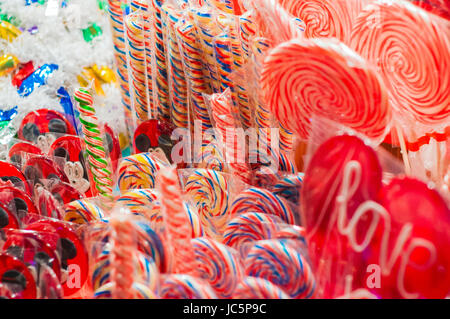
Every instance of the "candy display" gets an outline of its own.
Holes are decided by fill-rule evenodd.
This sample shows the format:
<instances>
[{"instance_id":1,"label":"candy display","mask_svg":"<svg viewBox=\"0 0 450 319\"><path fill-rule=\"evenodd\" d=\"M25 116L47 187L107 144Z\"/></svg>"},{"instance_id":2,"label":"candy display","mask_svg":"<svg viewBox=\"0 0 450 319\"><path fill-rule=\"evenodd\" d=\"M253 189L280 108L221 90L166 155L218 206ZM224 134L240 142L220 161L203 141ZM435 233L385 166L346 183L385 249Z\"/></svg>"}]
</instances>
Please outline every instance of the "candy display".
<instances>
[{"instance_id":1,"label":"candy display","mask_svg":"<svg viewBox=\"0 0 450 319\"><path fill-rule=\"evenodd\" d=\"M443 0L81 0L49 1L0 0L0 299L432 299L450 299L450 89L450 6Z\"/></svg>"}]
</instances>

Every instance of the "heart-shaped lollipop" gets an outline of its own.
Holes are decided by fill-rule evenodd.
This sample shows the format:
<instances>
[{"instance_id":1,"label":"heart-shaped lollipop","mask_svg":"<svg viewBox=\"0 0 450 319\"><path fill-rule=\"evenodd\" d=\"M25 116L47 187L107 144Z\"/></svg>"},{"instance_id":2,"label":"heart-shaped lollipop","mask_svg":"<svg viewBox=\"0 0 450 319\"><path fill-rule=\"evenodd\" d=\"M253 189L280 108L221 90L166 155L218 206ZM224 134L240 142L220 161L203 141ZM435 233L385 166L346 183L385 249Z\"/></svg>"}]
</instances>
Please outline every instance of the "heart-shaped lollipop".
<instances>
[{"instance_id":1,"label":"heart-shaped lollipop","mask_svg":"<svg viewBox=\"0 0 450 319\"><path fill-rule=\"evenodd\" d=\"M375 151L355 136L343 135L334 137L325 142L317 149L310 162L305 173L301 195L302 219L307 232L308 243L312 264L315 269L318 282L325 298L336 297L344 293L346 275L352 275L354 284L361 285L366 271L364 261L360 257L360 253L353 249L352 244L362 242L372 223L374 216L369 213L361 218L355 215L359 206L366 201L376 198L382 186L382 170ZM353 187L343 197L342 190L351 180ZM349 169L353 167L357 167L357 172L352 172L348 181ZM341 203L337 202L338 197L345 200Z\"/></svg>"},{"instance_id":2,"label":"heart-shaped lollipop","mask_svg":"<svg viewBox=\"0 0 450 319\"><path fill-rule=\"evenodd\" d=\"M380 265L381 273L380 287L372 290L375 294L385 298L445 298L450 290L450 211L446 203L436 190L431 189L424 183L413 178L397 177L381 190L380 203L384 209L380 209L380 221L373 239L370 244L370 253L366 255L368 264Z\"/></svg>"}]
</instances>

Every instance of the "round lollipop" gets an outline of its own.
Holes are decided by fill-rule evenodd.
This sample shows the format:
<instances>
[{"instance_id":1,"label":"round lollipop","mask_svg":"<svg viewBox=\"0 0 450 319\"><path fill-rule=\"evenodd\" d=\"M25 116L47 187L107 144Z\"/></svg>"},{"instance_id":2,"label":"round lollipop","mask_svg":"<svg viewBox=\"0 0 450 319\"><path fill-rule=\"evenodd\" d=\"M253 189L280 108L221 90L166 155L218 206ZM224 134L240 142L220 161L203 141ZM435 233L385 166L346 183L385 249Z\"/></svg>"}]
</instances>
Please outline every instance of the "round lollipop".
<instances>
[{"instance_id":1,"label":"round lollipop","mask_svg":"<svg viewBox=\"0 0 450 319\"><path fill-rule=\"evenodd\" d=\"M23 190L29 195L30 195L31 197L32 193L30 186L27 182L27 180L22 172L12 164L2 161L0 161L1 180L5 182L7 181L11 181L14 186L19 188Z\"/></svg>"},{"instance_id":2,"label":"round lollipop","mask_svg":"<svg viewBox=\"0 0 450 319\"><path fill-rule=\"evenodd\" d=\"M365 61L349 48L335 40L321 39L300 40L296 39L280 45L271 51L264 61L261 77L262 89L268 105L272 106L272 110L283 126L297 133L301 138L306 139L309 134L311 116L319 116L333 120L358 131L379 142L383 139L391 117L387 93L381 79L375 71L367 65Z\"/></svg>"},{"instance_id":3,"label":"round lollipop","mask_svg":"<svg viewBox=\"0 0 450 319\"><path fill-rule=\"evenodd\" d=\"M84 224L100 220L104 220L105 216L101 208L96 205L87 199L77 200L65 205L65 210L64 219L65 221L77 224Z\"/></svg>"},{"instance_id":4,"label":"round lollipop","mask_svg":"<svg viewBox=\"0 0 450 319\"><path fill-rule=\"evenodd\" d=\"M88 256L84 244L76 234L74 229L68 224L61 221L53 220L42 220L29 224L26 229L42 232L42 235L46 242L49 243L54 250L61 248L61 265L64 270L68 272L68 279L63 282L64 296L70 296L77 292L84 284L87 278L88 266ZM45 237L45 233L49 233L58 235L57 237L51 236Z\"/></svg>"},{"instance_id":5,"label":"round lollipop","mask_svg":"<svg viewBox=\"0 0 450 319\"><path fill-rule=\"evenodd\" d=\"M207 282L197 278L187 275L168 275L162 280L160 290L160 297L164 299L216 299L217 297L211 287Z\"/></svg>"},{"instance_id":6,"label":"round lollipop","mask_svg":"<svg viewBox=\"0 0 450 319\"><path fill-rule=\"evenodd\" d=\"M280 197L265 189L254 187L241 192L234 201L231 207L231 215L236 216L243 213L256 212L270 214L280 217L285 223L294 224L295 220L294 214L289 205L282 197Z\"/></svg>"},{"instance_id":7,"label":"round lollipop","mask_svg":"<svg viewBox=\"0 0 450 319\"><path fill-rule=\"evenodd\" d=\"M47 153L50 146L57 137L64 134L76 135L76 132L72 124L62 115L56 111L45 109L40 109L29 113L24 117L18 131L18 138L37 144L43 153Z\"/></svg>"},{"instance_id":8,"label":"round lollipop","mask_svg":"<svg viewBox=\"0 0 450 319\"><path fill-rule=\"evenodd\" d=\"M450 117L450 94L448 88L450 81L450 75L448 71L450 64L450 22L437 16L428 13L405 1L376 1L361 12L353 27L351 47L368 61L377 67L387 86L393 106L400 114L396 120L404 125L408 140L413 142L424 133L428 133L431 129L436 128L441 131L448 125Z\"/></svg>"},{"instance_id":9,"label":"round lollipop","mask_svg":"<svg viewBox=\"0 0 450 319\"><path fill-rule=\"evenodd\" d=\"M281 288L269 281L265 279L251 276L247 276L240 282L233 294L233 299L290 299L289 295L284 292Z\"/></svg>"},{"instance_id":10,"label":"round lollipop","mask_svg":"<svg viewBox=\"0 0 450 319\"><path fill-rule=\"evenodd\" d=\"M91 189L89 180L93 177L87 168L82 149L82 139L76 136L64 136L57 139L50 147L49 155L65 159L65 162L57 161L61 170L63 170L69 180L70 184L87 197L92 197L93 193Z\"/></svg>"},{"instance_id":11,"label":"round lollipop","mask_svg":"<svg viewBox=\"0 0 450 319\"><path fill-rule=\"evenodd\" d=\"M198 262L198 269L199 277L206 280L216 292L219 297L224 298L229 298L233 293L242 277L242 271L240 261L236 253L232 252L230 248L213 240L204 237L191 240L194 248L194 257Z\"/></svg>"},{"instance_id":12,"label":"round lollipop","mask_svg":"<svg viewBox=\"0 0 450 319\"><path fill-rule=\"evenodd\" d=\"M18 167L21 167L23 159L23 156L26 156L26 154L30 154L43 155L41 149L33 144L26 142L18 142L13 145L10 149L8 155L11 162Z\"/></svg>"},{"instance_id":13,"label":"round lollipop","mask_svg":"<svg viewBox=\"0 0 450 319\"><path fill-rule=\"evenodd\" d=\"M36 283L35 279L33 275L26 265L18 259L14 257L2 253L0 256L0 280L1 284L5 285L15 294L17 298L30 299L36 299L37 295L37 290Z\"/></svg>"},{"instance_id":14,"label":"round lollipop","mask_svg":"<svg viewBox=\"0 0 450 319\"><path fill-rule=\"evenodd\" d=\"M11 209L12 212L14 212L18 219L22 220L28 214L38 214L38 211L30 196L20 189L15 187L9 186L0 186L0 203Z\"/></svg>"},{"instance_id":15,"label":"round lollipop","mask_svg":"<svg viewBox=\"0 0 450 319\"><path fill-rule=\"evenodd\" d=\"M50 180L54 179L59 180L66 183L70 183L66 175L59 167L54 161L47 157L43 156L34 156L27 160L27 161L24 165L24 174L31 188L34 188L36 185L44 183L45 180Z\"/></svg>"},{"instance_id":16,"label":"round lollipop","mask_svg":"<svg viewBox=\"0 0 450 319\"><path fill-rule=\"evenodd\" d=\"M270 281L284 290L290 297L300 299L312 297L316 288L314 276L309 265L299 251L292 247L282 240L269 240L256 243L250 250L244 262L245 266L245 273L249 276L259 277Z\"/></svg>"},{"instance_id":17,"label":"round lollipop","mask_svg":"<svg viewBox=\"0 0 450 319\"><path fill-rule=\"evenodd\" d=\"M0 229L5 229L12 228L16 229L20 228L19 225L19 221L16 215L12 212L4 205L0 203Z\"/></svg>"},{"instance_id":18,"label":"round lollipop","mask_svg":"<svg viewBox=\"0 0 450 319\"><path fill-rule=\"evenodd\" d=\"M141 153L145 153L155 149L159 148L163 151L167 158L167 159L171 160L171 153L173 145L173 141L171 139L172 132L175 126L169 122L164 120L158 120L152 119L144 122L139 125L134 134L133 143L133 149L136 154Z\"/></svg>"},{"instance_id":19,"label":"round lollipop","mask_svg":"<svg viewBox=\"0 0 450 319\"><path fill-rule=\"evenodd\" d=\"M352 25L357 16L364 6L368 4L371 0L277 0L288 12L304 21L306 25L305 36L309 38L330 37L334 37L346 43L350 40Z\"/></svg>"}]
</instances>

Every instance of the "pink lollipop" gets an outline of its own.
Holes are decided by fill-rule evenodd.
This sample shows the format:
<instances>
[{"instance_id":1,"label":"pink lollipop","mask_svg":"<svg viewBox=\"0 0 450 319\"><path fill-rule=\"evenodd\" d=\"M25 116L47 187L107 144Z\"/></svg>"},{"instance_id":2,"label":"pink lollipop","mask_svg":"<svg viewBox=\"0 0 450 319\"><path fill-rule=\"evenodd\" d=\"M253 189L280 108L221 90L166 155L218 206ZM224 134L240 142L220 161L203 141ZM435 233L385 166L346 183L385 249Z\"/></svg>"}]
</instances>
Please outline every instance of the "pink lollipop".
<instances>
[{"instance_id":1,"label":"pink lollipop","mask_svg":"<svg viewBox=\"0 0 450 319\"><path fill-rule=\"evenodd\" d=\"M195 255L193 257L197 260L198 264L197 272L200 278L207 280L220 298L229 298L233 293L242 276L242 271L240 261L236 253L234 252L228 247L213 240L204 237L192 240Z\"/></svg>"},{"instance_id":2,"label":"pink lollipop","mask_svg":"<svg viewBox=\"0 0 450 319\"><path fill-rule=\"evenodd\" d=\"M261 77L262 87L265 98L282 125L300 135L301 138L308 138L311 116L319 116L337 121L362 133L373 139L381 141L384 136L391 117L387 93L381 79L375 71L366 65L365 61L346 46L334 40L320 40L316 39L302 40L295 39L280 45L271 51L264 61Z\"/></svg>"},{"instance_id":3,"label":"pink lollipop","mask_svg":"<svg viewBox=\"0 0 450 319\"><path fill-rule=\"evenodd\" d=\"M282 240L268 240L264 241L260 241L251 248L245 260L245 273L249 276L259 277L267 280L283 289L290 297L299 299L312 297L316 289L316 285L313 273L309 265L299 251Z\"/></svg>"},{"instance_id":4,"label":"pink lollipop","mask_svg":"<svg viewBox=\"0 0 450 319\"><path fill-rule=\"evenodd\" d=\"M285 223L294 224L295 220L293 212L284 198L280 197L265 189L254 187L241 192L234 201L231 208L231 215L236 216L243 213L252 212L257 212L275 215L281 218Z\"/></svg>"},{"instance_id":5,"label":"pink lollipop","mask_svg":"<svg viewBox=\"0 0 450 319\"><path fill-rule=\"evenodd\" d=\"M275 285L271 282L265 279L256 277L248 276L239 284L235 291L233 295L233 299L290 299L289 295L288 295L279 287Z\"/></svg>"}]
</instances>

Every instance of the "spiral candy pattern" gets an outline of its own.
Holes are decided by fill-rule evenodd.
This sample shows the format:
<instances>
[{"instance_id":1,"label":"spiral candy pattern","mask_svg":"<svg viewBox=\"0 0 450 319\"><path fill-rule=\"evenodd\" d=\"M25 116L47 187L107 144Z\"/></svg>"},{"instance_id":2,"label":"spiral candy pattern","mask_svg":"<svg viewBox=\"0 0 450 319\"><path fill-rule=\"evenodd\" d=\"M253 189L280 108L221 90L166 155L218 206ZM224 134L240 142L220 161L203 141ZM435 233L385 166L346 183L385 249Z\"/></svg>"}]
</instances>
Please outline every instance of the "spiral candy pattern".
<instances>
[{"instance_id":1,"label":"spiral candy pattern","mask_svg":"<svg viewBox=\"0 0 450 319\"><path fill-rule=\"evenodd\" d=\"M256 212L275 215L281 218L285 222L289 224L294 224L295 219L294 214L286 201L282 198L265 189L253 187L241 192L234 201L231 207L231 215L234 216L244 213L251 212Z\"/></svg>"},{"instance_id":2,"label":"spiral candy pattern","mask_svg":"<svg viewBox=\"0 0 450 319\"><path fill-rule=\"evenodd\" d=\"M377 1L363 10L355 22L352 34L351 47L363 57L376 66L383 77L388 88L394 107L400 111L402 115L413 116L414 120L425 125L448 125L450 109L450 94L448 88L450 84L450 75L448 71L450 66L450 22L428 13L405 1L395 2ZM376 28L372 24L376 22Z\"/></svg>"},{"instance_id":3,"label":"spiral candy pattern","mask_svg":"<svg viewBox=\"0 0 450 319\"><path fill-rule=\"evenodd\" d=\"M300 40L295 39L280 45L271 51L264 62L261 77L262 89L267 102L283 127L287 128L298 134L302 138L307 138L309 133L310 119L313 115L335 120L381 142L391 119L391 113L387 93L381 78L371 67L367 66L363 59L343 44L333 40L322 40L318 39Z\"/></svg>"},{"instance_id":4,"label":"spiral candy pattern","mask_svg":"<svg viewBox=\"0 0 450 319\"><path fill-rule=\"evenodd\" d=\"M271 282L265 279L251 276L246 276L239 284L234 293L233 296L234 299L290 299L289 295L285 293L282 289L275 285Z\"/></svg>"},{"instance_id":5,"label":"spiral candy pattern","mask_svg":"<svg viewBox=\"0 0 450 319\"><path fill-rule=\"evenodd\" d=\"M167 30L167 38L166 43L168 59L169 85L171 92L171 117L173 122L177 127L184 128L188 128L190 122L188 104L188 98L187 93L188 91L186 77L184 70L182 58L180 52L175 28L176 24L181 18L181 13L176 11L174 7L168 4L165 4L162 9L164 14L163 19L165 21Z\"/></svg>"},{"instance_id":6,"label":"spiral candy pattern","mask_svg":"<svg viewBox=\"0 0 450 319\"><path fill-rule=\"evenodd\" d=\"M105 215L101 208L96 205L92 203L87 199L83 199L79 200L76 200L65 205L64 221L81 225L86 224L91 222L100 220L104 221Z\"/></svg>"},{"instance_id":7,"label":"spiral candy pattern","mask_svg":"<svg viewBox=\"0 0 450 319\"><path fill-rule=\"evenodd\" d=\"M86 149L88 156L88 162L92 173L95 186L100 195L109 198L112 196L112 192L113 182L111 178L112 174L109 168L109 164L107 160L107 155L105 150L99 123L93 103L93 99L91 94L87 90L80 88L75 93L74 97L78 104L79 116L86 145Z\"/></svg>"},{"instance_id":8,"label":"spiral candy pattern","mask_svg":"<svg viewBox=\"0 0 450 319\"><path fill-rule=\"evenodd\" d=\"M345 43L349 42L353 23L360 12L371 0L347 0L343 1L323 0L278 0L281 5L290 13L294 16L303 20L306 25L305 36L309 38L329 37L330 38L334 37Z\"/></svg>"},{"instance_id":9,"label":"spiral candy pattern","mask_svg":"<svg viewBox=\"0 0 450 319\"><path fill-rule=\"evenodd\" d=\"M126 157L121 162L118 169L119 173L118 181L119 189L125 191L131 189L146 189L155 187L155 178L160 168L166 165L152 157L151 153L141 153Z\"/></svg>"},{"instance_id":10,"label":"spiral candy pattern","mask_svg":"<svg viewBox=\"0 0 450 319\"><path fill-rule=\"evenodd\" d=\"M133 89L132 92L134 113L138 122L138 124L143 122L149 118L148 113L148 109L149 99L148 95L145 53L145 31L144 26L145 22L143 14L133 14L126 17L126 30L131 76L131 81L130 85Z\"/></svg>"},{"instance_id":11,"label":"spiral candy pattern","mask_svg":"<svg viewBox=\"0 0 450 319\"><path fill-rule=\"evenodd\" d=\"M226 245L239 249L245 244L261 240L270 239L275 237L280 228L286 225L282 219L274 215L262 213L251 212L249 213L244 213L231 219L224 230L223 241Z\"/></svg>"},{"instance_id":12,"label":"spiral candy pattern","mask_svg":"<svg viewBox=\"0 0 450 319\"><path fill-rule=\"evenodd\" d=\"M169 167L158 175L158 187L161 194L161 204L163 216L165 222L168 241L172 249L173 259L173 273L179 273L188 274L196 268L195 262L192 258L193 253L191 244L192 234L189 218L184 209L182 198L182 192L175 167Z\"/></svg>"},{"instance_id":13,"label":"spiral candy pattern","mask_svg":"<svg viewBox=\"0 0 450 319\"><path fill-rule=\"evenodd\" d=\"M188 275L168 275L162 280L161 284L160 293L160 297L164 299L217 299L217 297L210 285L205 281L195 277Z\"/></svg>"},{"instance_id":14,"label":"spiral candy pattern","mask_svg":"<svg viewBox=\"0 0 450 319\"><path fill-rule=\"evenodd\" d=\"M202 169L197 169L189 176L186 182L185 189L186 193L190 195L199 213L200 219L205 231L210 234L215 234L222 230L229 216L229 194L228 183L224 176L221 173L214 170Z\"/></svg>"},{"instance_id":15,"label":"spiral candy pattern","mask_svg":"<svg viewBox=\"0 0 450 319\"><path fill-rule=\"evenodd\" d=\"M243 271L237 253L232 252L230 248L213 240L204 237L191 240L194 248L195 258L198 262L198 266L197 270L199 277L207 281L215 291L218 297L223 298L230 298L241 279Z\"/></svg>"},{"instance_id":16,"label":"spiral candy pattern","mask_svg":"<svg viewBox=\"0 0 450 319\"><path fill-rule=\"evenodd\" d=\"M226 161L232 172L244 183L249 184L249 177L247 164L245 162L245 156L241 148L243 143L239 139L238 133L233 115L231 97L229 90L228 90L220 94L213 94L211 98L211 108L213 117L215 121L216 127L220 134L225 147Z\"/></svg>"},{"instance_id":17,"label":"spiral candy pattern","mask_svg":"<svg viewBox=\"0 0 450 319\"><path fill-rule=\"evenodd\" d=\"M212 127L207 107L203 98L203 93L208 94L209 92L209 87L205 78L203 70L202 53L200 44L200 40L197 39L196 31L194 25L187 20L181 21L176 25L178 41L182 52L182 57L186 75L188 80L188 85L191 97L192 109L196 119L200 120L202 125L202 130L205 131Z\"/></svg>"},{"instance_id":18,"label":"spiral candy pattern","mask_svg":"<svg viewBox=\"0 0 450 319\"><path fill-rule=\"evenodd\" d=\"M156 77L155 81L156 85L156 96L157 94L156 104L159 114L162 118L170 118L169 95L169 91L167 69L166 53L164 47L164 41L162 17L162 8L163 0L151 0L153 16L154 40L155 40L154 53L156 64L156 69L155 71Z\"/></svg>"},{"instance_id":19,"label":"spiral candy pattern","mask_svg":"<svg viewBox=\"0 0 450 319\"><path fill-rule=\"evenodd\" d=\"M281 196L290 201L295 203L299 203L301 186L303 185L303 178L304 174L302 173L293 175L289 175L280 180L274 185L273 189L273 193L279 196Z\"/></svg>"},{"instance_id":20,"label":"spiral candy pattern","mask_svg":"<svg viewBox=\"0 0 450 319\"><path fill-rule=\"evenodd\" d=\"M244 262L246 275L250 276L259 277L267 280L278 286L282 289L292 298L300 299L312 297L315 291L316 285L313 273L309 265L301 254L295 248L288 245L285 241L279 240L267 240L256 243L250 250Z\"/></svg>"}]
</instances>

